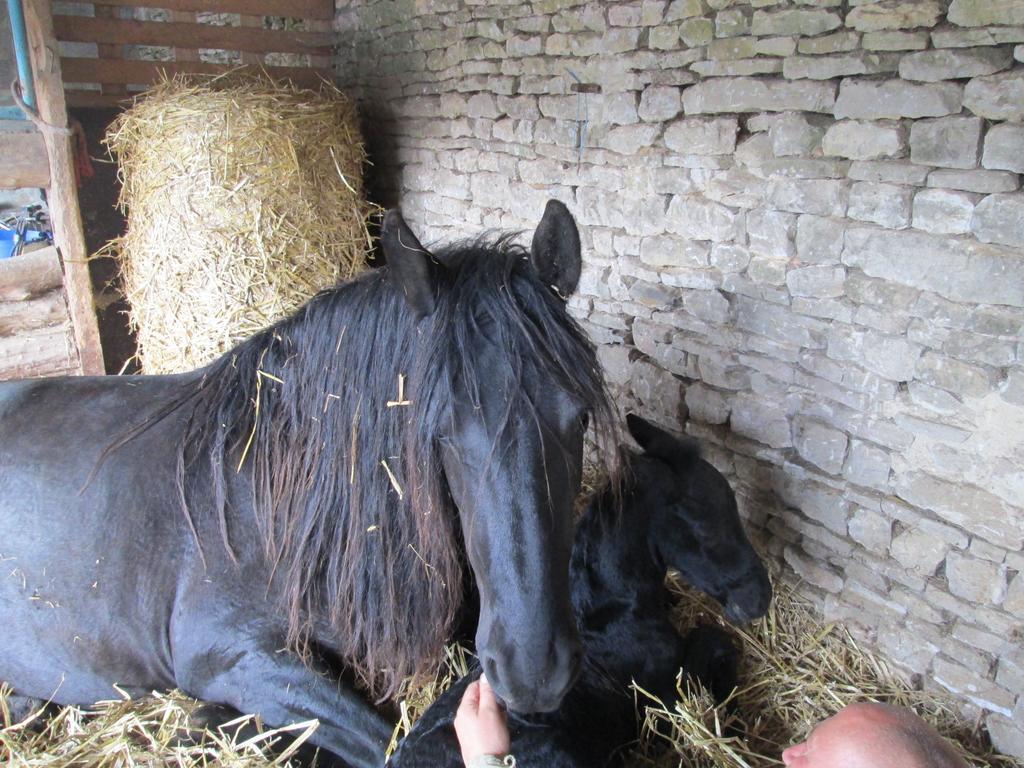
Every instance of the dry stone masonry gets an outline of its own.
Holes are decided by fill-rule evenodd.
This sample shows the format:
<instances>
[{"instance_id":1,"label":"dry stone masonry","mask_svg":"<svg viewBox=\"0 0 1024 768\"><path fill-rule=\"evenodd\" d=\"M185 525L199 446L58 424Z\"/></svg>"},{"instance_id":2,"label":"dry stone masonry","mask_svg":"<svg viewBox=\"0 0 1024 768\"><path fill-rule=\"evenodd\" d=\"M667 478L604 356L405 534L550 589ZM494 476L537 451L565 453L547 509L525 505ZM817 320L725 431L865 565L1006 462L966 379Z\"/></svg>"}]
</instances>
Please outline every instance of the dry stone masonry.
<instances>
[{"instance_id":1,"label":"dry stone masonry","mask_svg":"<svg viewBox=\"0 0 1024 768\"><path fill-rule=\"evenodd\" d=\"M744 512L770 552L800 576L826 616L845 619L856 633L925 685L951 691L969 714L982 714L999 748L1024 757L1024 191L1024 0L647 0L585 3L574 0L339 0L337 76L363 100L381 203L400 203L426 241L535 225L548 197L564 200L577 216L585 242L585 270L571 310L589 327L620 403L700 438L739 490Z\"/></svg>"}]
</instances>

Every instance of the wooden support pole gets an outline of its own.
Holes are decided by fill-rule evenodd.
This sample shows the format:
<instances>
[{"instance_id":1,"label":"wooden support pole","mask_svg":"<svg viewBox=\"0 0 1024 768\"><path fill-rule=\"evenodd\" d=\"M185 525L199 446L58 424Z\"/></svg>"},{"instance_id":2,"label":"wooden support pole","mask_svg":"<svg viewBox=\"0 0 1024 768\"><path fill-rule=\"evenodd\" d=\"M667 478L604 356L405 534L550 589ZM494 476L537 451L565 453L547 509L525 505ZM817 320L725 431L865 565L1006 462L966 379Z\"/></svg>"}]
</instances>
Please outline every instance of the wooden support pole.
<instances>
[{"instance_id":1,"label":"wooden support pole","mask_svg":"<svg viewBox=\"0 0 1024 768\"><path fill-rule=\"evenodd\" d=\"M48 201L56 246L60 252L64 269L64 281L82 372L87 375L102 375L105 371L87 259L87 253L79 206L71 136L59 131L43 130L50 168L50 183ZM22 0L35 79L36 95L39 115L45 123L62 128L68 125L65 97L57 42L54 36L50 0Z\"/></svg>"}]
</instances>

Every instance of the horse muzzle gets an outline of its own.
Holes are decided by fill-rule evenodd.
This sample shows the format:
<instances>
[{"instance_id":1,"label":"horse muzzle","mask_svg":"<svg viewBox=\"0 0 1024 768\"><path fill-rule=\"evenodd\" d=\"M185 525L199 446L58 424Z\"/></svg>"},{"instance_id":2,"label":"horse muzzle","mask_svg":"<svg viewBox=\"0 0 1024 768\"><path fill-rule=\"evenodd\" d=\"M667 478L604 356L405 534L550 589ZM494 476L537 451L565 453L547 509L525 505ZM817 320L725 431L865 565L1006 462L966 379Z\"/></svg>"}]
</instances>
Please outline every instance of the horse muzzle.
<instances>
[{"instance_id":1,"label":"horse muzzle","mask_svg":"<svg viewBox=\"0 0 1024 768\"><path fill-rule=\"evenodd\" d=\"M721 601L724 606L724 613L727 619L736 624L744 624L762 617L766 614L770 606L772 595L772 586L767 574L762 570L761 574L747 582L744 586L730 590L725 599Z\"/></svg>"},{"instance_id":2,"label":"horse muzzle","mask_svg":"<svg viewBox=\"0 0 1024 768\"><path fill-rule=\"evenodd\" d=\"M480 653L481 664L493 689L510 710L523 714L552 712L558 709L566 695L578 679L582 664L582 647L577 637L552 642L546 653L530 653L514 646L496 651L484 650Z\"/></svg>"}]
</instances>

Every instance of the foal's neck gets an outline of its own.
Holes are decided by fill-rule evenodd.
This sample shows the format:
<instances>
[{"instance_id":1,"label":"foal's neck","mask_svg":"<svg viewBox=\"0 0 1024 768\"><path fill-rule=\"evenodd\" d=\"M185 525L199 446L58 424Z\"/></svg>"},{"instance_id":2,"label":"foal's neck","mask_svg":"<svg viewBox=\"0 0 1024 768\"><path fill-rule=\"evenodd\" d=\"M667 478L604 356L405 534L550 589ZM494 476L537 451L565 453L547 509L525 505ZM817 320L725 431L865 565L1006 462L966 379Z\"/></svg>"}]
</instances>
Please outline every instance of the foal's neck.
<instances>
[{"instance_id":1,"label":"foal's neck","mask_svg":"<svg viewBox=\"0 0 1024 768\"><path fill-rule=\"evenodd\" d=\"M571 565L572 594L574 607L581 631L598 637L605 633L611 623L627 625L665 617L669 595L664 586L665 568L656 555L650 541L652 526L651 514L641 494L627 488L623 494L624 506L620 513L614 510L612 493L609 489L591 502L577 529Z\"/></svg>"},{"instance_id":2,"label":"foal's neck","mask_svg":"<svg viewBox=\"0 0 1024 768\"><path fill-rule=\"evenodd\" d=\"M649 487L637 472L621 491L622 509L618 509L615 497L610 487L592 500L578 526L572 560L573 604L589 660L624 689L634 679L654 684L665 677L673 678L681 656L679 635L669 620L670 594L664 584L666 569L652 541L655 519L659 513L660 492L657 487Z\"/></svg>"}]
</instances>

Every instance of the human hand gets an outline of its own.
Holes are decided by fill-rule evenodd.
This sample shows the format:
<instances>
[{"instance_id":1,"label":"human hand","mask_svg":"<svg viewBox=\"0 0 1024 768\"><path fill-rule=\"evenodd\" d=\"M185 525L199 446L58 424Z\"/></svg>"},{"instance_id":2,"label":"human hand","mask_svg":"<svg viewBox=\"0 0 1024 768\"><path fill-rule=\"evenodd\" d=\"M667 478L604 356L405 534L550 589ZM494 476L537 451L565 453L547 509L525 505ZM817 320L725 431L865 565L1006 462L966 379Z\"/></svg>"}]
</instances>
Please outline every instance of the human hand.
<instances>
[{"instance_id":1,"label":"human hand","mask_svg":"<svg viewBox=\"0 0 1024 768\"><path fill-rule=\"evenodd\" d=\"M510 750L510 738L505 714L485 676L481 675L480 679L470 684L466 690L456 714L454 725L464 762L468 764L470 760L483 755L505 756Z\"/></svg>"}]
</instances>

